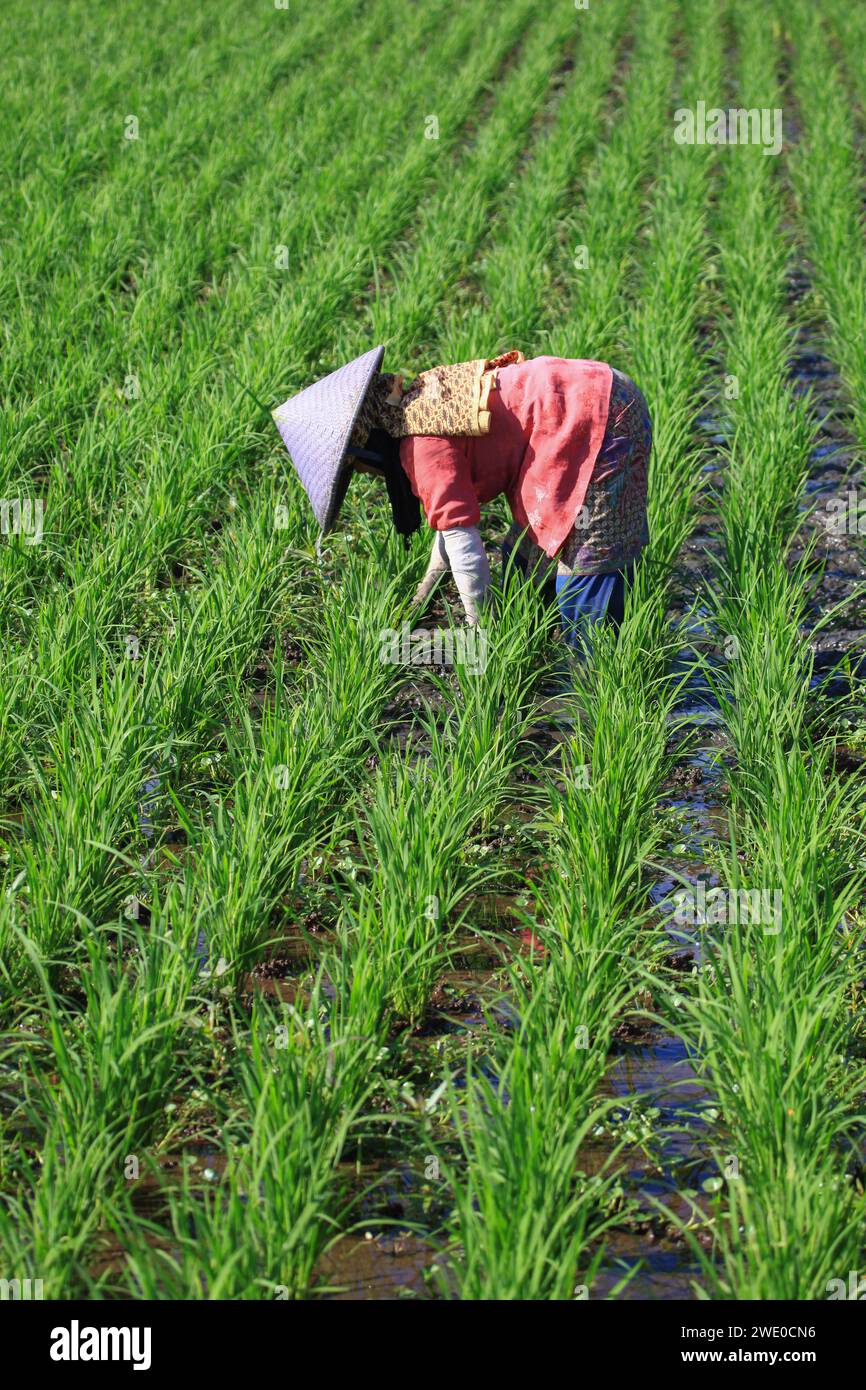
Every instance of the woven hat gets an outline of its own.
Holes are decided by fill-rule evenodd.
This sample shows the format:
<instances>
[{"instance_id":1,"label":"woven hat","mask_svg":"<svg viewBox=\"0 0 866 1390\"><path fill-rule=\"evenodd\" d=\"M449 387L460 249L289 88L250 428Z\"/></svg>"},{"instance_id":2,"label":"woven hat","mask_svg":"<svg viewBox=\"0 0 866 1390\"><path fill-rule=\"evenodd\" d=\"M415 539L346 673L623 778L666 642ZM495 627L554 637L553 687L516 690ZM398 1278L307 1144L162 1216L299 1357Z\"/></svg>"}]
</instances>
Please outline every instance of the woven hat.
<instances>
[{"instance_id":1,"label":"woven hat","mask_svg":"<svg viewBox=\"0 0 866 1390\"><path fill-rule=\"evenodd\" d=\"M345 453L361 406L373 376L380 368L384 354L384 346L378 346L353 360L288 399L272 413L297 475L306 492L318 523L325 534L332 529L345 497L352 469L345 466Z\"/></svg>"}]
</instances>

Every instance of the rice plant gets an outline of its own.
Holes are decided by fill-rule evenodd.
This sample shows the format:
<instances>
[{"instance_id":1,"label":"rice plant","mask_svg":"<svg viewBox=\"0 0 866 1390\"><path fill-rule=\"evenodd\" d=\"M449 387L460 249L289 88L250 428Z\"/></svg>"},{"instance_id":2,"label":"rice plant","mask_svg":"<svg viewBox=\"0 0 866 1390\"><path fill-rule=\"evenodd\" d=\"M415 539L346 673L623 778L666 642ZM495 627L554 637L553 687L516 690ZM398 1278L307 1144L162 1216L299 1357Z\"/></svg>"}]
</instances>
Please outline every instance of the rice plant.
<instances>
[{"instance_id":1,"label":"rice plant","mask_svg":"<svg viewBox=\"0 0 866 1390\"><path fill-rule=\"evenodd\" d=\"M321 6L146 7L70 0L47 26L38 7L10 0L0 15L1 183L0 626L0 1276L43 1278L46 1298L320 1299L382 1279L389 1296L558 1301L622 1295L625 1281L717 1299L820 1299L863 1260L863 940L862 505L834 532L827 503L858 487L866 435L862 158L864 10L846 3L644 0L474 6L329 0ZM508 350L608 360L640 384L654 417L647 548L617 633L599 631L579 661L563 654L555 603L507 566L471 648L447 580L421 613L408 602L429 550L429 527L403 544L392 532L382 479L354 478L336 531L321 538L273 431L272 405L380 341L390 370L416 371ZM627 1065L651 1067L669 1046L706 1102L648 1122L645 1155L634 1159L620 1114L642 1098ZM674 138L677 111L701 105L785 114L781 148ZM671 937L667 883L694 889L692 871L711 880L715 913ZM824 645L848 672L844 707L823 679ZM503 496L483 508L490 556L508 520ZM414 660L412 633L454 657Z\"/></svg>"}]
</instances>

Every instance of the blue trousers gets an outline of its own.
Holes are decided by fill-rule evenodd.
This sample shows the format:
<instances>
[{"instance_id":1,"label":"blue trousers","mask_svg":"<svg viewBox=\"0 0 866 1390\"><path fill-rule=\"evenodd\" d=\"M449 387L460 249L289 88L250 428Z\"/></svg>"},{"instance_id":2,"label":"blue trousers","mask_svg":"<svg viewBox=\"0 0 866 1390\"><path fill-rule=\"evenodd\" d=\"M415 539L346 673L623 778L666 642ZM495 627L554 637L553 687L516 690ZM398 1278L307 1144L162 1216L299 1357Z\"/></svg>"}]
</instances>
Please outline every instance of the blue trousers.
<instances>
[{"instance_id":1,"label":"blue trousers","mask_svg":"<svg viewBox=\"0 0 866 1390\"><path fill-rule=\"evenodd\" d=\"M591 628L603 622L617 631L623 619L626 586L633 580L634 568L634 562L624 570L594 575L566 575L556 577L556 594L565 642L577 651L585 651L591 637Z\"/></svg>"},{"instance_id":2,"label":"blue trousers","mask_svg":"<svg viewBox=\"0 0 866 1390\"><path fill-rule=\"evenodd\" d=\"M597 575L575 575L555 576L555 590L565 642L573 649L583 651L593 626L605 621L617 631L624 617L625 589L633 581L635 564L633 560L625 569ZM513 557L516 568L524 577L528 577L527 565L520 553L514 553L505 542L502 547L503 577L504 581L508 561Z\"/></svg>"}]
</instances>

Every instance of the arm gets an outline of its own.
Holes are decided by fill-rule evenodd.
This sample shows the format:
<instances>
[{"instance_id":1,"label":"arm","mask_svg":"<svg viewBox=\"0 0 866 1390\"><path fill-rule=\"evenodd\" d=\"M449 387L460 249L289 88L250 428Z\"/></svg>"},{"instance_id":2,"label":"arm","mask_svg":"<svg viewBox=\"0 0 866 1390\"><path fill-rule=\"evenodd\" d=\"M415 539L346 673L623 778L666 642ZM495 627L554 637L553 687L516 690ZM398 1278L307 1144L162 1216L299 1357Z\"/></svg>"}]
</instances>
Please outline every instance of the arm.
<instances>
[{"instance_id":1,"label":"arm","mask_svg":"<svg viewBox=\"0 0 866 1390\"><path fill-rule=\"evenodd\" d=\"M478 624L487 601L491 580L489 564L477 526L459 526L441 532L444 542L444 547L469 624L474 626Z\"/></svg>"},{"instance_id":2,"label":"arm","mask_svg":"<svg viewBox=\"0 0 866 1390\"><path fill-rule=\"evenodd\" d=\"M449 568L452 570L468 621L476 625L486 601L491 580L488 560L477 527L457 527L436 533L427 570L412 600L415 605L423 603Z\"/></svg>"},{"instance_id":3,"label":"arm","mask_svg":"<svg viewBox=\"0 0 866 1390\"><path fill-rule=\"evenodd\" d=\"M451 568L469 623L477 624L490 584L490 570L478 528L480 509L469 466L466 441L461 438L433 436L409 436L401 442L401 461L416 495L421 501L430 524L437 533L427 571L415 597L417 603L425 599L447 568Z\"/></svg>"},{"instance_id":4,"label":"arm","mask_svg":"<svg viewBox=\"0 0 866 1390\"><path fill-rule=\"evenodd\" d=\"M440 579L448 570L449 564L444 545L444 532L436 532L434 538L430 559L424 576L416 591L412 601L413 605L419 605L426 600Z\"/></svg>"}]
</instances>

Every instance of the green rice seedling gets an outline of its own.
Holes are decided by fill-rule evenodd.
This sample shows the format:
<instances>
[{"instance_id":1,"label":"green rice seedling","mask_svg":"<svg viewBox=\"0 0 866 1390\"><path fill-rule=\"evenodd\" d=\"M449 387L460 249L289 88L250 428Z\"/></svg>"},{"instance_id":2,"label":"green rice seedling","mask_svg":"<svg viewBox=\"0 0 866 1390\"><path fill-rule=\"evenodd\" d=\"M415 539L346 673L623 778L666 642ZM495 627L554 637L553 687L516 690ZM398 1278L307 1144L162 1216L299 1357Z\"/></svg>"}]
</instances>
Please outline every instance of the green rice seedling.
<instances>
[{"instance_id":1,"label":"green rice seedling","mask_svg":"<svg viewBox=\"0 0 866 1390\"><path fill-rule=\"evenodd\" d=\"M863 888L862 868L855 884L833 874L831 846L851 812L832 791L815 799L796 775L776 790L786 823L799 815L798 837L784 841L789 862L779 863L781 844L773 833L745 875L733 839L725 874L727 923L705 929L702 967L694 1000L678 1000L697 1050L698 1066L710 1076L724 1119L728 1147L716 1153L725 1201L714 1217L714 1253L700 1259L712 1297L811 1298L826 1296L828 1281L858 1267L864 1206L844 1168L863 1123L862 1108L851 1100L862 1088L862 1066L845 1059L852 1026L847 1003L856 970L856 951L863 942L837 929ZM772 912L754 914L754 904L770 898Z\"/></svg>"},{"instance_id":2,"label":"green rice seedling","mask_svg":"<svg viewBox=\"0 0 866 1390\"><path fill-rule=\"evenodd\" d=\"M57 1299L82 1296L93 1287L87 1272L97 1235L107 1212L103 1197L117 1173L117 1155L107 1143L100 1123L91 1116L77 1134L77 1143L72 1151L65 1147L62 1123L50 1121L41 1137L42 1145L38 1160L22 1164L16 1172L17 1184L0 1205L0 1255L7 1278L42 1279L44 1297Z\"/></svg>"},{"instance_id":3,"label":"green rice seedling","mask_svg":"<svg viewBox=\"0 0 866 1390\"><path fill-rule=\"evenodd\" d=\"M549 664L553 633L558 614L555 606L548 604L534 585L521 582L509 567L504 587L496 591L490 617L485 621L475 655L476 661L455 661L456 691L449 692L453 703L445 724L451 766L461 763L471 786L480 827L485 833L508 793L510 781L523 756L522 744L537 707L537 688ZM424 722L429 737L429 720Z\"/></svg>"},{"instance_id":4,"label":"green rice seedling","mask_svg":"<svg viewBox=\"0 0 866 1390\"><path fill-rule=\"evenodd\" d=\"M434 1140L441 1170L455 1204L446 1224L446 1244L437 1258L435 1274L442 1293L462 1300L569 1299L588 1296L601 1257L600 1240L606 1224L601 1214L608 1176L602 1171L589 1175L579 1170L578 1153L604 1112L604 1104L592 1100L604 1063L609 1010L584 976L570 976L571 991L561 992L552 972L538 972L531 993L520 990L516 999L519 1018L513 1038L500 1039L491 1056L480 1062L470 1053L459 1082L449 1073L444 1080L446 1129ZM595 1023L600 1022L602 1038L586 1039Z\"/></svg>"},{"instance_id":5,"label":"green rice seedling","mask_svg":"<svg viewBox=\"0 0 866 1390\"><path fill-rule=\"evenodd\" d=\"M248 1193L251 1235L258 1246L263 1278L287 1289L290 1297L300 1297L310 1290L316 1264L335 1234L337 1217L345 1203L336 1169L376 1086L379 1043L376 1036L358 1036L330 1027L319 975L307 1008L279 1014L257 1006L251 1021L249 1045L239 1057L239 1092L244 1112L241 1122L244 1138L243 1179Z\"/></svg>"},{"instance_id":6,"label":"green rice seedling","mask_svg":"<svg viewBox=\"0 0 866 1390\"><path fill-rule=\"evenodd\" d=\"M110 1200L143 1163L144 1148L160 1130L166 1100L184 1068L183 1041L192 1039L187 1012L194 972L192 942L132 929L119 931L117 947L109 947L104 934L96 934L85 943L86 964L79 974L85 1002L79 1016L67 1010L54 991L33 947L26 946L43 995L32 1021L30 1045L22 1060L20 1032L3 1037L6 1053L13 1048L19 1059L20 1091L14 1113L23 1128L25 1148L39 1147L39 1164L26 1160L0 1224L0 1243L13 1266L37 1269L52 1297L67 1297L84 1288L97 1234L106 1219ZM131 957L123 959L124 944L131 948Z\"/></svg>"},{"instance_id":7,"label":"green rice seedling","mask_svg":"<svg viewBox=\"0 0 866 1390\"><path fill-rule=\"evenodd\" d=\"M30 682L26 677L26 668L22 658L16 654L9 662L6 678L0 696L0 796L5 807L13 810L20 799L25 770L22 748L27 717L32 699Z\"/></svg>"},{"instance_id":8,"label":"green rice seedling","mask_svg":"<svg viewBox=\"0 0 866 1390\"><path fill-rule=\"evenodd\" d=\"M219 976L222 988L238 988L268 933L277 898L276 884L292 889L297 879L289 875L282 881L283 845L274 833L272 807L278 796L272 771L257 764L231 786L229 804L219 797L210 798L204 831L197 837L191 821L180 811L181 821L191 843L194 865L188 871L189 889L195 892L199 914L206 925L208 974Z\"/></svg>"},{"instance_id":9,"label":"green rice seedling","mask_svg":"<svg viewBox=\"0 0 866 1390\"><path fill-rule=\"evenodd\" d=\"M523 737L533 710L532 691L540 673L534 662L545 650L552 623L532 585L510 585L497 612L474 637L477 661L456 661L457 692L439 684L452 703L441 719L430 707L418 717L419 744L410 741L403 754L384 749L358 830L366 871L358 886L358 902L343 909L356 931L371 929L388 978L396 982L392 1001L398 1015L414 1024L421 1018L436 978L447 963L450 944L467 908L469 896L495 873L493 865L469 867L465 851L485 832L509 795Z\"/></svg>"},{"instance_id":10,"label":"green rice seedling","mask_svg":"<svg viewBox=\"0 0 866 1390\"><path fill-rule=\"evenodd\" d=\"M773 373L772 380L758 370L757 361L740 362L730 359L733 374L749 379L761 405L754 418L751 413L735 425L721 513L725 540L726 563L738 589L745 591L756 573L771 566L786 547L801 522L799 502L808 470L808 458L815 441L816 423L807 413L807 404L793 397L782 372ZM777 364L787 352L787 328L775 308L767 310L769 321L761 344L753 343L756 356L765 367L775 352ZM761 311L752 303L748 316L756 334L762 328ZM785 473L766 464L772 457L784 463Z\"/></svg>"},{"instance_id":11,"label":"green rice seedling","mask_svg":"<svg viewBox=\"0 0 866 1390\"><path fill-rule=\"evenodd\" d=\"M636 22L634 50L626 74L620 113L608 140L601 144L585 177L576 210L563 224L570 253L563 304L557 304L556 322L545 336L543 350L559 356L588 356L616 363L620 330L625 312L623 289L624 271L634 247L641 219L641 186L664 143L663 138L673 66L670 44L674 22L674 6L667 3L640 5Z\"/></svg>"},{"instance_id":12,"label":"green rice seedling","mask_svg":"<svg viewBox=\"0 0 866 1390\"><path fill-rule=\"evenodd\" d=\"M664 616L652 598L646 595L643 578L631 595L629 610L617 641L601 630L593 643L592 660L574 670L575 704L580 716L563 757L563 791L550 788L550 810L556 837L554 852L561 852L577 880L577 893L592 883L611 908L628 913L639 907L647 886L644 863L660 844L661 832L654 808L655 800L676 759L671 740L683 726L673 715L679 685L665 673L665 659L676 639L659 631Z\"/></svg>"},{"instance_id":13,"label":"green rice seedling","mask_svg":"<svg viewBox=\"0 0 866 1390\"><path fill-rule=\"evenodd\" d=\"M564 791L551 785L549 822L552 833L549 851L557 872L541 879L537 892L537 906L543 916L545 938L548 926L572 947L610 953L622 963L622 954L631 947L649 949L651 935L646 926L646 895L650 878L647 865L659 848L664 835L652 810L652 800L639 806L621 797L628 788L623 765L597 774L590 773L587 786L574 767L567 767ZM658 783L643 749L635 748L640 768L635 777L657 796ZM622 807L621 838L611 813Z\"/></svg>"},{"instance_id":14,"label":"green rice seedling","mask_svg":"<svg viewBox=\"0 0 866 1390\"><path fill-rule=\"evenodd\" d=\"M349 790L350 760L345 749L334 738L330 713L324 701L317 699L309 704L294 704L260 741L248 726L248 737L228 757L242 768L224 795L209 795L205 802L204 823L198 832L184 812L182 816L190 839L193 861L187 874L202 919L206 924L207 950L224 987L239 987L262 946L276 935L280 902L298 886L302 866L333 838L343 796Z\"/></svg>"},{"instance_id":15,"label":"green rice seedling","mask_svg":"<svg viewBox=\"0 0 866 1390\"><path fill-rule=\"evenodd\" d=\"M341 1165L364 1132L371 1097L379 1083L377 1071L384 1055L388 1016L373 1002L380 985L364 943L356 942L349 952L325 955L305 1000L281 1008L256 1000L248 1031L235 1024L237 1098L226 1117L226 1163L206 1173L203 1188L186 1167L179 1187L162 1180L168 1223L142 1220L126 1200L115 1207L111 1220L125 1253L124 1287L137 1298L186 1299L298 1299L326 1289L317 1274L324 1255L349 1218L353 1201Z\"/></svg>"},{"instance_id":16,"label":"green rice seedling","mask_svg":"<svg viewBox=\"0 0 866 1390\"><path fill-rule=\"evenodd\" d=\"M838 62L834 60L826 27L828 18L842 37L839 53L856 89L864 90L862 55L863 21L857 7L834 5L830 15L817 14L812 7L797 4L784 17L785 26L790 26L794 89L803 126L803 137L791 153L791 176L803 229L806 235L819 310L825 318L833 357L850 392L857 438L861 448L866 442L866 370L859 342L863 303L866 298L866 273L861 252L863 238L861 186L862 177L857 158L857 133L849 94Z\"/></svg>"},{"instance_id":17,"label":"green rice seedling","mask_svg":"<svg viewBox=\"0 0 866 1390\"><path fill-rule=\"evenodd\" d=\"M107 1149L125 1153L148 1141L162 1117L162 1107L182 1064L176 1051L189 1025L187 1012L196 971L191 939L184 932L177 938L130 926L118 930L115 947L109 946L104 930L89 937L83 947L86 962L78 975L85 1002L77 1022L64 1008L41 969L44 1044L35 1047L25 1073L25 1113L37 1131L49 1120L58 1127L65 1148L74 1151L78 1130L85 1130L90 1118L103 1127Z\"/></svg>"},{"instance_id":18,"label":"green rice seedling","mask_svg":"<svg viewBox=\"0 0 866 1390\"><path fill-rule=\"evenodd\" d=\"M30 759L30 780L34 791L25 808L21 826L8 840L9 863L15 876L27 933L52 975L85 923L96 924L115 915L133 888L133 871L129 856L133 838L133 816L147 765L147 736L136 711L136 691L119 673L106 680L104 707L97 688L71 702L67 717L50 735L50 763L47 768Z\"/></svg>"},{"instance_id":19,"label":"green rice seedling","mask_svg":"<svg viewBox=\"0 0 866 1390\"><path fill-rule=\"evenodd\" d=\"M335 574L325 573L317 597L317 617L303 638L310 659L311 681L330 709L335 738L353 748L358 729L367 737L378 725L384 700L404 674L392 660L390 639L405 616L411 580L408 557L368 533L365 565L343 564Z\"/></svg>"},{"instance_id":20,"label":"green rice seedling","mask_svg":"<svg viewBox=\"0 0 866 1390\"><path fill-rule=\"evenodd\" d=\"M362 820L357 827L365 872L343 910L345 922L358 932L370 932L383 973L393 986L392 1004L396 1015L414 1026L422 1017L436 978L448 962L450 945L463 915L456 912L460 904L492 874L491 866L466 866L464 853L479 812L473 796L481 777L481 771L451 758L449 741L430 724L432 746L429 761L414 763L411 746L407 757L384 751ZM488 775L501 782L501 753Z\"/></svg>"},{"instance_id":21,"label":"green rice seedling","mask_svg":"<svg viewBox=\"0 0 866 1390\"><path fill-rule=\"evenodd\" d=\"M805 586L808 556L789 570L780 563L755 572L747 590L730 587L727 572L719 573L720 584L710 599L714 630L725 658L720 667L705 668L740 761L749 768L760 767L780 748L796 746L805 733L812 660L811 650L803 641L802 630L807 598Z\"/></svg>"},{"instance_id":22,"label":"green rice seedling","mask_svg":"<svg viewBox=\"0 0 866 1390\"><path fill-rule=\"evenodd\" d=\"M866 880L862 818L862 793L856 784L846 786L834 772L834 750L832 742L814 745L805 742L787 750L780 743L766 760L735 767L731 773L731 807L738 841L754 876L765 885L784 884L783 905L786 894L797 907L782 906L788 926L783 938L784 949L803 953L802 960L794 956L784 967L793 982L804 968L811 974L821 975L823 952L834 943L834 929L845 925L849 913L857 904Z\"/></svg>"},{"instance_id":23,"label":"green rice seedling","mask_svg":"<svg viewBox=\"0 0 866 1390\"><path fill-rule=\"evenodd\" d=\"M114 1220L128 1255L127 1284L136 1297L185 1298L301 1298L313 1292L315 1267L338 1232L338 1217L347 1204L337 1167L370 1094L377 1084L374 1067L378 1048L369 1039L337 1036L328 1027L327 1008L319 979L307 1006L277 1010L257 1001L248 1032L236 1037L239 1110L230 1122L231 1142L224 1171L215 1187L194 1193L188 1175L178 1191L165 1186L170 1231L156 1223L144 1223L121 1209Z\"/></svg>"},{"instance_id":24,"label":"green rice seedling","mask_svg":"<svg viewBox=\"0 0 866 1390\"><path fill-rule=\"evenodd\" d=\"M549 124L508 196L507 205L496 226L492 243L479 268L477 294L456 304L439 329L436 343L437 361L460 361L489 353L495 346L512 346L533 354L550 317L555 267L562 257L561 224L574 177L597 140L628 7L615 2L584 13L577 33L579 82L571 76L557 98Z\"/></svg>"},{"instance_id":25,"label":"green rice seedling","mask_svg":"<svg viewBox=\"0 0 866 1390\"><path fill-rule=\"evenodd\" d=\"M710 309L706 267L710 256L708 213L716 152L713 146L685 146L670 142L669 151L654 183L645 252L639 259L634 307L624 316L621 337L625 357L616 363L632 373L650 404L654 427L653 450L649 471L648 504L652 573L661 576L670 570L693 524L695 502L702 483L702 451L695 439L695 418L708 389L709 361L696 342L699 325ZM721 90L721 10L691 0L682 8L689 54L680 77L680 104L708 98Z\"/></svg>"},{"instance_id":26,"label":"green rice seedling","mask_svg":"<svg viewBox=\"0 0 866 1390\"><path fill-rule=\"evenodd\" d=\"M716 1154L724 1202L715 1214L713 1251L699 1256L707 1293L715 1298L800 1299L827 1297L829 1281L859 1267L863 1208L845 1168L845 1155L864 1119L848 1100L852 1087L863 1083L844 1062L847 1025L839 1014L838 999L851 973L837 963L822 979L808 975L795 991L787 981L761 979L759 990L751 977L761 967L751 962L746 942L733 940L711 957L720 987L700 990L691 1015L703 1060L722 1111L729 1138Z\"/></svg>"},{"instance_id":27,"label":"green rice seedling","mask_svg":"<svg viewBox=\"0 0 866 1390\"><path fill-rule=\"evenodd\" d=\"M116 556L110 545L94 553L73 545L64 559L62 577L42 593L26 629L27 650L39 677L39 694L59 714L80 681L100 671L112 638L122 623L124 601L134 590L141 577L140 567L134 556Z\"/></svg>"},{"instance_id":28,"label":"green rice seedling","mask_svg":"<svg viewBox=\"0 0 866 1390\"><path fill-rule=\"evenodd\" d=\"M231 1152L221 1170L219 1183L197 1180L189 1165L184 1164L179 1183L162 1187L165 1209L162 1221L141 1215L125 1193L110 1207L109 1226L120 1248L120 1270L105 1276L109 1292L145 1300L191 1301L195 1300L256 1299L275 1296L273 1286L261 1278L258 1248L251 1236L250 1195L238 1170L239 1157Z\"/></svg>"}]
</instances>

